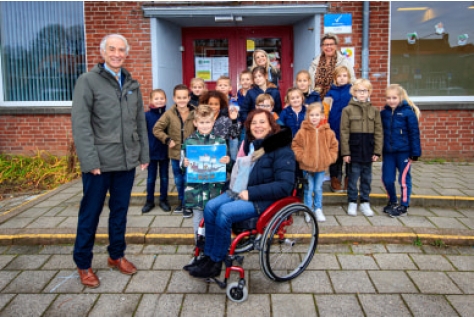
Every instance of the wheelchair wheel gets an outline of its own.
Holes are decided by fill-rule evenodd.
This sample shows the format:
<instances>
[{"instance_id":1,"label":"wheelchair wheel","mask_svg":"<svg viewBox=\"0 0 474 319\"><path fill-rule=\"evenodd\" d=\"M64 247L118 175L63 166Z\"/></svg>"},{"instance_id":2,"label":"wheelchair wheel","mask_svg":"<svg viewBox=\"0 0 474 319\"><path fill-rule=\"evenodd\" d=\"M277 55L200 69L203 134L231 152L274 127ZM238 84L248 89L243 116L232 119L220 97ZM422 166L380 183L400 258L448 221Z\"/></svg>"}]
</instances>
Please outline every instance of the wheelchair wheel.
<instances>
[{"instance_id":1,"label":"wheelchair wheel","mask_svg":"<svg viewBox=\"0 0 474 319\"><path fill-rule=\"evenodd\" d=\"M303 272L311 261L314 255L317 245L319 232L317 222L314 213L306 206L299 203L295 203L282 208L270 221L266 227L262 239L262 246L259 254L260 262L260 266L265 275L270 279L279 282L287 281L295 278ZM311 218L309 224L305 220L306 214Z\"/></svg>"},{"instance_id":2,"label":"wheelchair wheel","mask_svg":"<svg viewBox=\"0 0 474 319\"><path fill-rule=\"evenodd\" d=\"M233 301L238 303L243 302L248 299L248 290L246 286L244 281L240 280L239 282L235 282L231 283L227 286L226 293L228 298Z\"/></svg>"}]
</instances>

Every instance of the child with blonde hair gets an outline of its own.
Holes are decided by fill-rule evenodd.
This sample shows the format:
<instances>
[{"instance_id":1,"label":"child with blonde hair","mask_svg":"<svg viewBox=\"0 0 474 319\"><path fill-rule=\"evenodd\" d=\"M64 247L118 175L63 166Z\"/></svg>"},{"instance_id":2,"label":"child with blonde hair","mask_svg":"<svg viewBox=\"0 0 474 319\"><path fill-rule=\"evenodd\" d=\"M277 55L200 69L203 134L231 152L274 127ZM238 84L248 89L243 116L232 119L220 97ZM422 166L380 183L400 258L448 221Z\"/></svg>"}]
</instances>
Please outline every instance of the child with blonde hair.
<instances>
[{"instance_id":1,"label":"child with blonde hair","mask_svg":"<svg viewBox=\"0 0 474 319\"><path fill-rule=\"evenodd\" d=\"M297 73L295 83L295 87L296 87L302 91L304 96L304 104L308 105L314 102L320 102L321 100L319 93L311 89L312 86L310 73L306 70L302 70Z\"/></svg>"},{"instance_id":2,"label":"child with blonde hair","mask_svg":"<svg viewBox=\"0 0 474 319\"><path fill-rule=\"evenodd\" d=\"M372 172L372 163L378 160L382 153L383 139L383 130L381 122L380 111L372 105L369 99L372 92L372 85L368 79L357 79L350 90L353 97L350 101L348 106L344 108L342 112L340 133L341 155L345 163L349 164L348 184L347 195L349 203L347 213L350 216L357 216L357 207L358 193L360 200L360 209L363 214L368 217L373 216L373 212L370 206L370 199ZM360 178L360 187L358 190L357 185Z\"/></svg>"},{"instance_id":3,"label":"child with blonde hair","mask_svg":"<svg viewBox=\"0 0 474 319\"><path fill-rule=\"evenodd\" d=\"M325 171L331 163L334 163L338 154L338 143L333 132L328 125L324 115L324 108L321 102L314 102L308 106L306 113L306 117L302 124L301 128L296 135L292 143L292 148L295 154L296 159L299 164L299 168L303 171L303 176L308 182L304 187L304 204L314 211L318 222L324 222L326 219L322 210L322 190ZM309 222L310 218L306 216L306 221Z\"/></svg>"},{"instance_id":4,"label":"child with blonde hair","mask_svg":"<svg viewBox=\"0 0 474 319\"><path fill-rule=\"evenodd\" d=\"M408 97L406 92L403 87L397 84L390 84L386 90L386 101L387 103L381 113L381 117L384 136L383 151L382 174L382 181L389 197L389 202L384 208L384 212L389 214L390 217L401 217L407 214L409 205L412 186L411 175L411 164L421 156L421 149L419 125L419 121L420 112L418 108ZM401 188L400 205L397 204L397 196L395 186L395 178L398 169L398 180Z\"/></svg>"},{"instance_id":5,"label":"child with blonde hair","mask_svg":"<svg viewBox=\"0 0 474 319\"><path fill-rule=\"evenodd\" d=\"M202 78L192 78L190 82L190 87L191 91L190 96L190 102L189 102L192 106L197 107L199 104L199 99L200 97L207 89L205 82Z\"/></svg>"},{"instance_id":6,"label":"child with blonde hair","mask_svg":"<svg viewBox=\"0 0 474 319\"><path fill-rule=\"evenodd\" d=\"M295 87L288 89L285 99L285 103L289 106L283 109L277 122L279 124L290 128L294 137L301 126L306 114L306 106L304 103L304 95L302 91Z\"/></svg>"}]
</instances>

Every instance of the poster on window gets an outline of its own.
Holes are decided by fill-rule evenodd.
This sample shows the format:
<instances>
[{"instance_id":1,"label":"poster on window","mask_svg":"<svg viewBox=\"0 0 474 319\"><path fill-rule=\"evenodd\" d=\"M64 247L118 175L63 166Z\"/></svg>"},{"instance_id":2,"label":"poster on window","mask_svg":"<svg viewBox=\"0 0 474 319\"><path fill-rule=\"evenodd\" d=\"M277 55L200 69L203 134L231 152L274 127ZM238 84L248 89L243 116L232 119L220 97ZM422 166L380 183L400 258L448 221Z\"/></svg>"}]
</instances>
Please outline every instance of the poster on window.
<instances>
[{"instance_id":1,"label":"poster on window","mask_svg":"<svg viewBox=\"0 0 474 319\"><path fill-rule=\"evenodd\" d=\"M217 81L217 79L221 76L229 76L229 61L228 57L215 57L210 59L212 59L212 81Z\"/></svg>"},{"instance_id":2,"label":"poster on window","mask_svg":"<svg viewBox=\"0 0 474 319\"><path fill-rule=\"evenodd\" d=\"M188 145L186 148L186 157L189 162L187 169L187 183L217 183L226 181L226 164L220 163L220 159L226 155L226 145Z\"/></svg>"},{"instance_id":3,"label":"poster on window","mask_svg":"<svg viewBox=\"0 0 474 319\"><path fill-rule=\"evenodd\" d=\"M206 58L196 57L195 60L195 77L200 78L201 78L205 81L211 81L212 63L212 62L211 58Z\"/></svg>"}]
</instances>

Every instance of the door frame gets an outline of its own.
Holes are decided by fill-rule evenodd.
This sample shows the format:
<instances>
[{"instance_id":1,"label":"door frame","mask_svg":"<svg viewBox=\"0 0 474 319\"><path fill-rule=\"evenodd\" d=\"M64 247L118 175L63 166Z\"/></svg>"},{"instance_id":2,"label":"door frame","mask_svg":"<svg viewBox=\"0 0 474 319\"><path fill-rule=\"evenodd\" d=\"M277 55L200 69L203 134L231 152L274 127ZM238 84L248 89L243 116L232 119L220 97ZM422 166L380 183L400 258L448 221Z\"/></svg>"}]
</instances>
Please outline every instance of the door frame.
<instances>
[{"instance_id":1,"label":"door frame","mask_svg":"<svg viewBox=\"0 0 474 319\"><path fill-rule=\"evenodd\" d=\"M197 39L217 39L228 38L229 62L229 74L232 84L232 94L236 94L238 86L238 76L246 67L246 40L248 37L263 38L281 38L282 44L280 66L281 64L282 75L279 83L281 96L285 95L287 89L293 86L293 26L267 26L263 27L202 27L182 28L182 39L184 50L182 57L183 67L183 80L185 84L189 84L190 80L194 77L195 66L193 48L193 41ZM213 88L216 82L206 82L209 87ZM235 64L241 62L242 67Z\"/></svg>"}]
</instances>

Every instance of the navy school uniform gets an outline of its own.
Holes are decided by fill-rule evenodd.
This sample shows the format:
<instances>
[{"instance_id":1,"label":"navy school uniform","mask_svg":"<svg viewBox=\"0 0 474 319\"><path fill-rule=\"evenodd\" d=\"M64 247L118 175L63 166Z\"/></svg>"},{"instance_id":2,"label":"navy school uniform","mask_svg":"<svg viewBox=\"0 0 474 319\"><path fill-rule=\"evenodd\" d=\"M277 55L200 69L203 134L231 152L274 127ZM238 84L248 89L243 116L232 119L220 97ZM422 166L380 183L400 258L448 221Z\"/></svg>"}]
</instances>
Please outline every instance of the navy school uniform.
<instances>
[{"instance_id":1,"label":"navy school uniform","mask_svg":"<svg viewBox=\"0 0 474 319\"><path fill-rule=\"evenodd\" d=\"M251 111L255 109L256 100L259 95L265 93L271 95L274 101L274 107L273 111L279 114L282 110L282 106L280 94L279 90L271 83L264 92L261 88L256 85L252 85L254 86L249 90L248 90L243 103L240 109L239 116L240 122L244 123L248 115Z\"/></svg>"}]
</instances>

